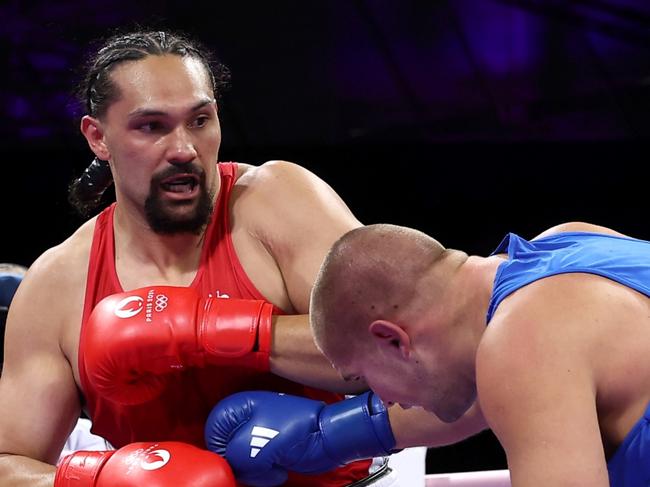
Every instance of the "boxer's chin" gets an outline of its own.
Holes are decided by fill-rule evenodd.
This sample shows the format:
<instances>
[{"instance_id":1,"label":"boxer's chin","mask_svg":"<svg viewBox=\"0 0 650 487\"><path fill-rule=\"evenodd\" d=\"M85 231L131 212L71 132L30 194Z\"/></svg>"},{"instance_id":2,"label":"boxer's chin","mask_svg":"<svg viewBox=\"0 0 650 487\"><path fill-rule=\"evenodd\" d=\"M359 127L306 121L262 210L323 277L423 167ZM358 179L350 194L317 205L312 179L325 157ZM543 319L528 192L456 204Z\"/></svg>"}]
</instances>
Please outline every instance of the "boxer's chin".
<instances>
[{"instance_id":1,"label":"boxer's chin","mask_svg":"<svg viewBox=\"0 0 650 487\"><path fill-rule=\"evenodd\" d=\"M462 394L460 394L453 397L448 397L442 401L439 407L428 409L432 412L442 421L446 423L452 423L461 418L474 403L476 399L476 391L475 387L470 387Z\"/></svg>"},{"instance_id":2,"label":"boxer's chin","mask_svg":"<svg viewBox=\"0 0 650 487\"><path fill-rule=\"evenodd\" d=\"M210 220L213 208L213 199L205 187L205 185L201 185L197 197L193 199L180 201L165 199L162 193L156 189L152 190L145 202L145 212L148 224L155 233L169 235L181 233L200 234Z\"/></svg>"},{"instance_id":3,"label":"boxer's chin","mask_svg":"<svg viewBox=\"0 0 650 487\"><path fill-rule=\"evenodd\" d=\"M465 411L458 408L456 409L442 408L444 409L439 409L433 411L440 420L446 423L452 423L456 421L463 415Z\"/></svg>"}]
</instances>

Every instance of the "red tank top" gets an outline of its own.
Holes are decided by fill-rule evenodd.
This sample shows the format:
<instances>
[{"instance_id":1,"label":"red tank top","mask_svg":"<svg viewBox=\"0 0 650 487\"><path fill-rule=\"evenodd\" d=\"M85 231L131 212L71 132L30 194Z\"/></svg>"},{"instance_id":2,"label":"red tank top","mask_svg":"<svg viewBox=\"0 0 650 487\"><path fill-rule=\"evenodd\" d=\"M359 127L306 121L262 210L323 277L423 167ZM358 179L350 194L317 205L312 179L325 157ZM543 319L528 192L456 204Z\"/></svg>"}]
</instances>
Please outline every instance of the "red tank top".
<instances>
[{"instance_id":1,"label":"red tank top","mask_svg":"<svg viewBox=\"0 0 650 487\"><path fill-rule=\"evenodd\" d=\"M116 274L113 226L115 203L104 210L97 218L90 255L78 358L81 384L89 415L93 424L92 431L106 439L117 448L136 441L184 441L205 449L203 432L205 421L212 407L221 399L235 392L247 390L271 390L309 397L330 403L343 399L339 395L306 387L271 374L266 374L236 368L210 366L171 373L169 386L160 397L141 405L127 406L114 403L99 396L89 383L84 363L84 339L89 315L96 304L106 296L123 291ZM237 257L230 234L228 203L236 178L237 165L233 163L219 163L221 185L213 215L206 231L198 272L190 286L205 296L229 297L244 299L265 299L246 275ZM286 486L319 486L326 487L343 486L367 476L370 461L360 461L325 475L315 476L301 476L292 474Z\"/></svg>"}]
</instances>

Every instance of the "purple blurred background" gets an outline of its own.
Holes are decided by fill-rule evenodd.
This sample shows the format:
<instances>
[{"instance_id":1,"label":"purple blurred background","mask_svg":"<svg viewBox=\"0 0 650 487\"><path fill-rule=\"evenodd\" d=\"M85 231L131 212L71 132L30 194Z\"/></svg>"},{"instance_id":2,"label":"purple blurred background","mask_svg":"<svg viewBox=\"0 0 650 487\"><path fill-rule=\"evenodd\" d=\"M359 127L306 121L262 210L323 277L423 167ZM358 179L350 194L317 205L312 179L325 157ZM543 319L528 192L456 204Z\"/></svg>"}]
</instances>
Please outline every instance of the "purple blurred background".
<instances>
[{"instance_id":1,"label":"purple blurred background","mask_svg":"<svg viewBox=\"0 0 650 487\"><path fill-rule=\"evenodd\" d=\"M489 253L507 230L530 237L561 220L587 220L650 239L646 169L650 131L650 3L645 0L449 0L445 1L351 0L194 2L173 0L143 3L125 0L36 2L5 0L0 5L0 104L4 175L2 260L28 264L47 248L61 241L82 222L66 204L66 184L88 164L92 156L78 130L80 112L71 93L81 73L78 69L94 40L117 28L141 26L185 31L211 47L232 72L232 87L225 95L220 109L223 131L222 159L258 163L281 157L305 165L331 184L365 224L382 221L413 226L434 235L446 245L481 254ZM503 468L506 462L495 439L486 433L461 445L429 451L429 472Z\"/></svg>"},{"instance_id":2,"label":"purple blurred background","mask_svg":"<svg viewBox=\"0 0 650 487\"><path fill-rule=\"evenodd\" d=\"M3 109L3 136L30 142L77 135L70 90L76 80L75 70L92 39L115 27L139 24L184 29L214 48L233 71L235 92L228 109L234 120L229 145L328 144L364 140L411 142L557 140L630 140L649 137L650 131L645 115L650 107L650 4L643 0L590 0L568 2L548 0L457 0L441 1L345 0L298 2L199 2L159 1L155 7L120 0L102 1L25 2L9 0L0 5L2 58L5 71L0 101Z\"/></svg>"}]
</instances>

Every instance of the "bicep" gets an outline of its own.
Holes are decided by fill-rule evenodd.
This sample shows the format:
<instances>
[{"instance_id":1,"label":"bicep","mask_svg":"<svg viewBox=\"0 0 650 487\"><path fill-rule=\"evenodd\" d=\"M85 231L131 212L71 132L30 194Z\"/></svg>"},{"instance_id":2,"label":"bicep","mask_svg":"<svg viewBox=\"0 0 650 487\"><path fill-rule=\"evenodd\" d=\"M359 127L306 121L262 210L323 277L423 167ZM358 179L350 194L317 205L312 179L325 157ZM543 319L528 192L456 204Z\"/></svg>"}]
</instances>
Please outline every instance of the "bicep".
<instances>
[{"instance_id":1,"label":"bicep","mask_svg":"<svg viewBox=\"0 0 650 487\"><path fill-rule=\"evenodd\" d=\"M14 301L8 323L5 342L5 361L0 382L0 452L25 456L51 463L56 462L58 455L80 412L79 398L71 367L60 349L56 335L45 322L51 317L48 313L35 313L33 309L25 309L22 303Z\"/></svg>"},{"instance_id":2,"label":"bicep","mask_svg":"<svg viewBox=\"0 0 650 487\"><path fill-rule=\"evenodd\" d=\"M295 309L303 314L309 311L309 296L314 281L324 257L335 241L348 231L362 225L343 201L329 185L305 169L290 163L277 163L278 182L277 195L281 195L274 204L274 214L279 216L273 219L273 228L270 228L269 221L264 222L268 229L265 234L268 238L269 246L280 268L290 298Z\"/></svg>"}]
</instances>

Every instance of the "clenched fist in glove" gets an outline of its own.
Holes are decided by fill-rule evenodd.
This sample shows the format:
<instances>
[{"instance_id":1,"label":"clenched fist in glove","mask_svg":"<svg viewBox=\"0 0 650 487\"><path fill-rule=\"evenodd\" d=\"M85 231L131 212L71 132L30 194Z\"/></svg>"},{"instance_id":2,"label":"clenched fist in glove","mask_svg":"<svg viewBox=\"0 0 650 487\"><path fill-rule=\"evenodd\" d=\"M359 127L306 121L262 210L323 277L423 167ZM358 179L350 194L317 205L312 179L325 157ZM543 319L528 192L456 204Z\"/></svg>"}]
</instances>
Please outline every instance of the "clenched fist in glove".
<instances>
[{"instance_id":1,"label":"clenched fist in glove","mask_svg":"<svg viewBox=\"0 0 650 487\"><path fill-rule=\"evenodd\" d=\"M89 379L100 393L114 402L125 404L139 404L157 397L164 389L166 382L165 374L189 367L202 367L208 364L247 367L262 371L269 371L273 306L263 301L213 298L202 298L191 288L163 286L153 286L108 296L98 303L91 314L83 334L84 362Z\"/></svg>"},{"instance_id":2,"label":"clenched fist in glove","mask_svg":"<svg viewBox=\"0 0 650 487\"><path fill-rule=\"evenodd\" d=\"M193 487L236 487L232 471L224 459L213 453L188 444L177 442L131 443L116 451L79 451L63 458L57 468L54 487L175 487L189 484Z\"/></svg>"},{"instance_id":3,"label":"clenched fist in glove","mask_svg":"<svg viewBox=\"0 0 650 487\"><path fill-rule=\"evenodd\" d=\"M206 444L210 450L225 457L231 466L238 480L250 486L274 486L284 483L289 471L307 474L314 474L329 471L355 460L387 455L393 452L395 441L389 421L387 409L379 398L371 392L343 401L329 405L322 402L300 397L264 391L249 391L231 395L218 403L209 415L205 429Z\"/></svg>"}]
</instances>

